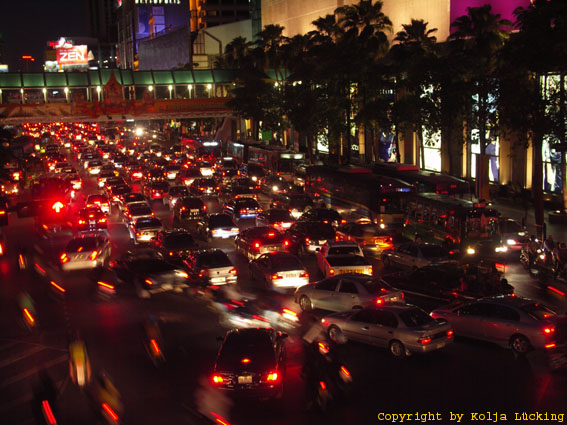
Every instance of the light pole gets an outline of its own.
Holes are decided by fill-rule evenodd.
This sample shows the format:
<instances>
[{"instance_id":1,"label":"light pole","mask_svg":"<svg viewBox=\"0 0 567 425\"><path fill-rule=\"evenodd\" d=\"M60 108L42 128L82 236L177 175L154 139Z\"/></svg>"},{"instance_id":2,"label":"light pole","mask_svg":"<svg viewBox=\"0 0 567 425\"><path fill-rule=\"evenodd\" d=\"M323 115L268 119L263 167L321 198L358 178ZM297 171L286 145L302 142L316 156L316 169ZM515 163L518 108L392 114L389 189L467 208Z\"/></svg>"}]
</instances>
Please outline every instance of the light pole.
<instances>
[{"instance_id":1,"label":"light pole","mask_svg":"<svg viewBox=\"0 0 567 425\"><path fill-rule=\"evenodd\" d=\"M192 98L192 90L193 86L190 84L189 83L187 87L188 89L188 98Z\"/></svg>"},{"instance_id":2,"label":"light pole","mask_svg":"<svg viewBox=\"0 0 567 425\"><path fill-rule=\"evenodd\" d=\"M172 85L168 85L169 94L169 98L171 101L172 97L172 93L173 87Z\"/></svg>"},{"instance_id":3,"label":"light pole","mask_svg":"<svg viewBox=\"0 0 567 425\"><path fill-rule=\"evenodd\" d=\"M97 86L96 88L98 101L100 102L101 98L101 86Z\"/></svg>"},{"instance_id":4,"label":"light pole","mask_svg":"<svg viewBox=\"0 0 567 425\"><path fill-rule=\"evenodd\" d=\"M69 88L67 87L64 88L64 89L66 100L66 102L69 102L69 95L68 97L69 92Z\"/></svg>"},{"instance_id":5,"label":"light pole","mask_svg":"<svg viewBox=\"0 0 567 425\"><path fill-rule=\"evenodd\" d=\"M44 88L42 88L42 90L44 97L44 102L47 103L47 90L44 86Z\"/></svg>"},{"instance_id":6,"label":"light pole","mask_svg":"<svg viewBox=\"0 0 567 425\"><path fill-rule=\"evenodd\" d=\"M212 85L211 84L207 84L206 88L207 88L208 93L209 97L208 95L209 98L212 97L211 94L212 89Z\"/></svg>"}]
</instances>

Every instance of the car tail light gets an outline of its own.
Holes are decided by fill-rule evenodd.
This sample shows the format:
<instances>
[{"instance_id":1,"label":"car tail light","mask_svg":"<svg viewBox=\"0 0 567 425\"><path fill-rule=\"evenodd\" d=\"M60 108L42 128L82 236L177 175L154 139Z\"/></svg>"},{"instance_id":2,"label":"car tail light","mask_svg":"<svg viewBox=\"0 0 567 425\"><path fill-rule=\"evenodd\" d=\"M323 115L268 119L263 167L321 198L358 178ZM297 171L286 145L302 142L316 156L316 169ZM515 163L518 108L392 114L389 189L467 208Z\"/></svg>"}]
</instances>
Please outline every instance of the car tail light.
<instances>
[{"instance_id":1,"label":"car tail light","mask_svg":"<svg viewBox=\"0 0 567 425\"><path fill-rule=\"evenodd\" d=\"M451 328L450 330L448 330L446 335L447 335L448 338L452 338L454 334L454 332Z\"/></svg>"},{"instance_id":2,"label":"car tail light","mask_svg":"<svg viewBox=\"0 0 567 425\"><path fill-rule=\"evenodd\" d=\"M259 242L255 242L254 244L254 248L259 249L261 245Z\"/></svg>"},{"instance_id":3,"label":"car tail light","mask_svg":"<svg viewBox=\"0 0 567 425\"><path fill-rule=\"evenodd\" d=\"M231 228L231 231L236 232L240 231L239 230L238 228Z\"/></svg>"},{"instance_id":4,"label":"car tail light","mask_svg":"<svg viewBox=\"0 0 567 425\"><path fill-rule=\"evenodd\" d=\"M141 232L136 232L136 236L141 236Z\"/></svg>"},{"instance_id":5,"label":"car tail light","mask_svg":"<svg viewBox=\"0 0 567 425\"><path fill-rule=\"evenodd\" d=\"M282 316L289 319L293 320L297 320L297 313L292 310L285 308L283 308L282 311Z\"/></svg>"},{"instance_id":6,"label":"car tail light","mask_svg":"<svg viewBox=\"0 0 567 425\"><path fill-rule=\"evenodd\" d=\"M547 327L543 328L543 333L547 335L549 335L555 332L555 328L551 327Z\"/></svg>"},{"instance_id":7,"label":"car tail light","mask_svg":"<svg viewBox=\"0 0 567 425\"><path fill-rule=\"evenodd\" d=\"M6 215L6 211L4 210L0 210L0 215Z\"/></svg>"},{"instance_id":8,"label":"car tail light","mask_svg":"<svg viewBox=\"0 0 567 425\"><path fill-rule=\"evenodd\" d=\"M159 347L155 339L152 338L150 341L151 348L155 355L160 355L161 352Z\"/></svg>"},{"instance_id":9,"label":"car tail light","mask_svg":"<svg viewBox=\"0 0 567 425\"><path fill-rule=\"evenodd\" d=\"M97 283L98 285L103 287L106 288L113 290L116 288L112 285L102 281L98 281Z\"/></svg>"},{"instance_id":10,"label":"car tail light","mask_svg":"<svg viewBox=\"0 0 567 425\"><path fill-rule=\"evenodd\" d=\"M203 205L202 209L204 212L207 211L207 206L205 205Z\"/></svg>"},{"instance_id":11,"label":"car tail light","mask_svg":"<svg viewBox=\"0 0 567 425\"><path fill-rule=\"evenodd\" d=\"M212 381L213 383L218 385L223 384L224 380L222 376L216 374L212 376Z\"/></svg>"},{"instance_id":12,"label":"car tail light","mask_svg":"<svg viewBox=\"0 0 567 425\"><path fill-rule=\"evenodd\" d=\"M245 214L247 211L247 209L240 209L240 214Z\"/></svg>"},{"instance_id":13,"label":"car tail light","mask_svg":"<svg viewBox=\"0 0 567 425\"><path fill-rule=\"evenodd\" d=\"M86 221L84 220L80 220L79 219L78 224L86 224Z\"/></svg>"},{"instance_id":14,"label":"car tail light","mask_svg":"<svg viewBox=\"0 0 567 425\"><path fill-rule=\"evenodd\" d=\"M237 269L235 268L233 268L228 272L233 275L237 275Z\"/></svg>"},{"instance_id":15,"label":"car tail light","mask_svg":"<svg viewBox=\"0 0 567 425\"><path fill-rule=\"evenodd\" d=\"M347 222L347 220L343 219L341 219L340 222L342 224L346 224Z\"/></svg>"},{"instance_id":16,"label":"car tail light","mask_svg":"<svg viewBox=\"0 0 567 425\"><path fill-rule=\"evenodd\" d=\"M92 261L96 260L97 256L98 258L99 252L97 251L95 251L91 254L90 259Z\"/></svg>"},{"instance_id":17,"label":"car tail light","mask_svg":"<svg viewBox=\"0 0 567 425\"><path fill-rule=\"evenodd\" d=\"M251 360L248 358L243 358L242 360L241 358L241 363L246 364L250 363Z\"/></svg>"},{"instance_id":18,"label":"car tail light","mask_svg":"<svg viewBox=\"0 0 567 425\"><path fill-rule=\"evenodd\" d=\"M106 218L102 218L97 221L100 223L106 223L107 219L106 221Z\"/></svg>"},{"instance_id":19,"label":"car tail light","mask_svg":"<svg viewBox=\"0 0 567 425\"><path fill-rule=\"evenodd\" d=\"M154 282L150 279L146 279L145 282L148 286L153 286L154 284Z\"/></svg>"},{"instance_id":20,"label":"car tail light","mask_svg":"<svg viewBox=\"0 0 567 425\"><path fill-rule=\"evenodd\" d=\"M335 275L335 270L331 268L329 271L330 276L331 275Z\"/></svg>"},{"instance_id":21,"label":"car tail light","mask_svg":"<svg viewBox=\"0 0 567 425\"><path fill-rule=\"evenodd\" d=\"M199 272L198 277L201 278L209 275L209 270L207 269L203 269Z\"/></svg>"},{"instance_id":22,"label":"car tail light","mask_svg":"<svg viewBox=\"0 0 567 425\"><path fill-rule=\"evenodd\" d=\"M205 191L205 187L199 187L200 192L201 191Z\"/></svg>"},{"instance_id":23,"label":"car tail light","mask_svg":"<svg viewBox=\"0 0 567 425\"><path fill-rule=\"evenodd\" d=\"M279 378L279 376L277 372L273 372L267 375L267 381L272 382L276 382Z\"/></svg>"},{"instance_id":24,"label":"car tail light","mask_svg":"<svg viewBox=\"0 0 567 425\"><path fill-rule=\"evenodd\" d=\"M273 232L269 232L268 235L268 237L275 237L276 234Z\"/></svg>"},{"instance_id":25,"label":"car tail light","mask_svg":"<svg viewBox=\"0 0 567 425\"><path fill-rule=\"evenodd\" d=\"M384 300L381 298L377 298L375 302L376 305L380 305L384 304Z\"/></svg>"},{"instance_id":26,"label":"car tail light","mask_svg":"<svg viewBox=\"0 0 567 425\"><path fill-rule=\"evenodd\" d=\"M69 259L66 253L63 253L60 257L60 259L61 263L65 263L69 261Z\"/></svg>"},{"instance_id":27,"label":"car tail light","mask_svg":"<svg viewBox=\"0 0 567 425\"><path fill-rule=\"evenodd\" d=\"M310 243L310 238L306 237L305 239L305 243L308 244Z\"/></svg>"},{"instance_id":28,"label":"car tail light","mask_svg":"<svg viewBox=\"0 0 567 425\"><path fill-rule=\"evenodd\" d=\"M113 195L113 201L118 202L119 201L119 197L115 195L114 197Z\"/></svg>"},{"instance_id":29,"label":"car tail light","mask_svg":"<svg viewBox=\"0 0 567 425\"><path fill-rule=\"evenodd\" d=\"M43 414L49 425L56 425L57 423L48 400L43 400L42 403L42 410Z\"/></svg>"},{"instance_id":30,"label":"car tail light","mask_svg":"<svg viewBox=\"0 0 567 425\"><path fill-rule=\"evenodd\" d=\"M262 208L258 208L257 211L257 213L262 213L264 210Z\"/></svg>"},{"instance_id":31,"label":"car tail light","mask_svg":"<svg viewBox=\"0 0 567 425\"><path fill-rule=\"evenodd\" d=\"M288 240L284 240L284 245L285 247L289 247L290 243Z\"/></svg>"},{"instance_id":32,"label":"car tail light","mask_svg":"<svg viewBox=\"0 0 567 425\"><path fill-rule=\"evenodd\" d=\"M169 251L169 256L173 256L174 254L174 252L173 251Z\"/></svg>"},{"instance_id":33,"label":"car tail light","mask_svg":"<svg viewBox=\"0 0 567 425\"><path fill-rule=\"evenodd\" d=\"M304 273L300 273L300 277L305 278L309 278L309 273L307 272L302 272Z\"/></svg>"},{"instance_id":34,"label":"car tail light","mask_svg":"<svg viewBox=\"0 0 567 425\"><path fill-rule=\"evenodd\" d=\"M102 407L103 409L114 421L118 421L119 417L110 406L106 403L102 403Z\"/></svg>"},{"instance_id":35,"label":"car tail light","mask_svg":"<svg viewBox=\"0 0 567 425\"><path fill-rule=\"evenodd\" d=\"M431 338L429 337L423 337L425 338L421 338L417 340L418 343L423 344L427 344L431 342Z\"/></svg>"},{"instance_id":36,"label":"car tail light","mask_svg":"<svg viewBox=\"0 0 567 425\"><path fill-rule=\"evenodd\" d=\"M373 275L373 268L371 265L368 269L370 275Z\"/></svg>"},{"instance_id":37,"label":"car tail light","mask_svg":"<svg viewBox=\"0 0 567 425\"><path fill-rule=\"evenodd\" d=\"M556 344L554 343L549 343L551 344L546 344L545 347L546 349L555 348L556 346Z\"/></svg>"},{"instance_id":38,"label":"car tail light","mask_svg":"<svg viewBox=\"0 0 567 425\"><path fill-rule=\"evenodd\" d=\"M283 276L282 276L277 273L276 273L271 276L272 281L273 280L276 280L283 279Z\"/></svg>"},{"instance_id":39,"label":"car tail light","mask_svg":"<svg viewBox=\"0 0 567 425\"><path fill-rule=\"evenodd\" d=\"M3 255L4 254L4 250L3 245L4 244L0 243L0 255Z\"/></svg>"},{"instance_id":40,"label":"car tail light","mask_svg":"<svg viewBox=\"0 0 567 425\"><path fill-rule=\"evenodd\" d=\"M405 300L405 293L402 291L400 291L400 296L402 300Z\"/></svg>"}]
</instances>

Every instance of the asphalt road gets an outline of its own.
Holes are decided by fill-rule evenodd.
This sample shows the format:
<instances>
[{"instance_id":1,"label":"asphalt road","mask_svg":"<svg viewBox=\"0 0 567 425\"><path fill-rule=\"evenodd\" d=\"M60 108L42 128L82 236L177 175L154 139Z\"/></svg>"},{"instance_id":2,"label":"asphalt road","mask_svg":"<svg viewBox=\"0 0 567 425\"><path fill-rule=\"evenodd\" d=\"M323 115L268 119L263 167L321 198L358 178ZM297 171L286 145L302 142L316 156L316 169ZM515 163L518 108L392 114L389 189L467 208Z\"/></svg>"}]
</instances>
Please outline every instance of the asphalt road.
<instances>
[{"instance_id":1,"label":"asphalt road","mask_svg":"<svg viewBox=\"0 0 567 425\"><path fill-rule=\"evenodd\" d=\"M219 343L216 339L227 331L220 326L218 316L203 299L182 294L161 294L146 300L138 299L133 291L125 290L110 299L95 290L97 279L113 279L109 272L101 276L86 272L62 274L47 260L59 252L66 241L39 242L33 235L33 219L18 219L12 212L9 227L5 229L8 242L7 255L0 258L0 416L2 424L21 424L34 423L33 411L30 407L39 371L46 370L58 387L58 424L95 424L100 420L89 402L88 391L80 391L70 382L67 361L67 336L70 329L79 329L87 344L94 371L105 371L120 392L124 406L123 422L127 424L206 424L195 412L200 410L220 412L234 424L373 424L379 412L397 413L440 412L445 418L451 412L502 412L511 416L514 411L562 412L567 386L567 375L564 371L550 372L543 355L537 352L516 359L510 351L488 344L459 338L442 351L424 356L414 356L401 361L392 358L386 351L350 342L341 348L343 362L352 373L354 388L348 400L336 404L327 415L309 413L306 408L304 383L301 376L303 353L299 332L291 334L287 342L287 369L284 397L279 403L253 402L227 404L204 384L208 382ZM511 263L507 275L517 294L536 299L561 312L567 309L565 296L547 288L528 275L518 263ZM148 359L141 342L141 322L151 312L163 321L167 360L164 368L156 369ZM252 297L271 295L249 279L247 261L235 253L230 240L203 245L219 247L226 251L238 270L240 289ZM38 329L31 334L21 325L21 314L17 307L17 297L22 288L29 291L36 302ZM113 257L131 247L127 231L115 212L110 219L109 231L113 246ZM25 247L29 258L27 270L21 272L17 266L17 247ZM321 278L314 257L303 259L313 280ZM407 300L428 309L435 307L434 301L408 295ZM164 206L155 205L157 216L171 227L171 215ZM92 179L85 184L85 192L93 194L97 189ZM50 285L53 280L67 291L63 296ZM324 313L315 311L315 317L302 317L308 324ZM218 202L209 201L209 211L219 209ZM562 291L567 285L557 281L553 286ZM382 273L380 264L375 260L375 273Z\"/></svg>"}]
</instances>

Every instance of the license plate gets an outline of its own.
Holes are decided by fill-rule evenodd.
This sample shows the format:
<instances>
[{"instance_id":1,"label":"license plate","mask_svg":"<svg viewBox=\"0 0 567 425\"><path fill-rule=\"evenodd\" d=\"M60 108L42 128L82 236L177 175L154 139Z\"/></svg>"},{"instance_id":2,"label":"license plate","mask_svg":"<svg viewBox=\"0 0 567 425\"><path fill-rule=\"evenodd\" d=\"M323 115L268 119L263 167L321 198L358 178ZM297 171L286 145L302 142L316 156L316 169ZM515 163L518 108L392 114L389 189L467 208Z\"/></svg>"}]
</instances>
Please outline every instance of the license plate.
<instances>
[{"instance_id":1,"label":"license plate","mask_svg":"<svg viewBox=\"0 0 567 425\"><path fill-rule=\"evenodd\" d=\"M437 350L438 349L445 347L446 343L444 342L440 343L439 342L436 346Z\"/></svg>"},{"instance_id":2,"label":"license plate","mask_svg":"<svg viewBox=\"0 0 567 425\"><path fill-rule=\"evenodd\" d=\"M396 301L399 299L396 297L392 297L391 299L390 297L390 301Z\"/></svg>"},{"instance_id":3,"label":"license plate","mask_svg":"<svg viewBox=\"0 0 567 425\"><path fill-rule=\"evenodd\" d=\"M96 221L92 220L90 220L89 223L89 225L95 225L96 223Z\"/></svg>"},{"instance_id":4,"label":"license plate","mask_svg":"<svg viewBox=\"0 0 567 425\"><path fill-rule=\"evenodd\" d=\"M163 284L162 287L164 290L171 290L173 289L173 285L171 284Z\"/></svg>"},{"instance_id":5,"label":"license plate","mask_svg":"<svg viewBox=\"0 0 567 425\"><path fill-rule=\"evenodd\" d=\"M252 382L252 376L250 375L246 376L238 376L238 383L241 384L251 384Z\"/></svg>"},{"instance_id":6,"label":"license plate","mask_svg":"<svg viewBox=\"0 0 567 425\"><path fill-rule=\"evenodd\" d=\"M191 208L190 213L194 214L195 213L199 213L199 209L192 209Z\"/></svg>"}]
</instances>

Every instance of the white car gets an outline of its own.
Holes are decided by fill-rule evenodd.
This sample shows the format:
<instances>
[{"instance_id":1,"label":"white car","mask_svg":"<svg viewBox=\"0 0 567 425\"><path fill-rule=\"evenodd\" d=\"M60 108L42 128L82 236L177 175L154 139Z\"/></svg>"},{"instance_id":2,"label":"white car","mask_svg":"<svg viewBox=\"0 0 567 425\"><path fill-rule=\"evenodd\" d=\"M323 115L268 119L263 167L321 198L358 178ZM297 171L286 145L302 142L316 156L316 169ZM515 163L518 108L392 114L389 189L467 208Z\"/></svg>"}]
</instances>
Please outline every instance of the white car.
<instances>
[{"instance_id":1,"label":"white car","mask_svg":"<svg viewBox=\"0 0 567 425\"><path fill-rule=\"evenodd\" d=\"M262 282L268 287L281 288L296 288L309 284L309 274L306 269L297 256L284 252L272 252L261 256L250 263L250 274L252 278Z\"/></svg>"},{"instance_id":2,"label":"white car","mask_svg":"<svg viewBox=\"0 0 567 425\"><path fill-rule=\"evenodd\" d=\"M316 254L318 266L322 273L326 277L347 273L357 273L371 275L373 274L373 266L364 258L362 250L356 242L344 241L327 241Z\"/></svg>"},{"instance_id":3,"label":"white car","mask_svg":"<svg viewBox=\"0 0 567 425\"><path fill-rule=\"evenodd\" d=\"M67 245L64 251L60 256L61 270L66 271L100 268L109 260L111 253L111 248L109 240L105 237L100 235L94 236L82 236L71 239Z\"/></svg>"},{"instance_id":4,"label":"white car","mask_svg":"<svg viewBox=\"0 0 567 425\"><path fill-rule=\"evenodd\" d=\"M140 218L135 220L135 222L128 224L128 230L130 235L130 239L134 242L135 245L141 243L148 242L154 237L161 231L164 230L163 226L160 220L156 218L149 218Z\"/></svg>"}]
</instances>

